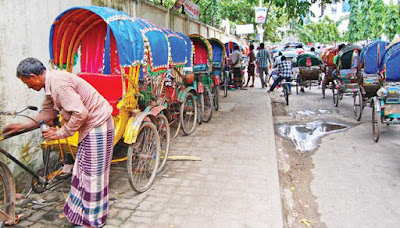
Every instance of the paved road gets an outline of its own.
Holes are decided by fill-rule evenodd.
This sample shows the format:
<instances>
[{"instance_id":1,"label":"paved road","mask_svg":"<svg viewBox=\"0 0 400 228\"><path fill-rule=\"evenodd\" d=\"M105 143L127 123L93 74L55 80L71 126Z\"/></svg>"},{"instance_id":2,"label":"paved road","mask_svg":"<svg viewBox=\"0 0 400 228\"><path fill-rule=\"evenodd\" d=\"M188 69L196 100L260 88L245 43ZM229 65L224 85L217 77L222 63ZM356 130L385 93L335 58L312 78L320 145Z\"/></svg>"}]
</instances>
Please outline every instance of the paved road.
<instances>
[{"instance_id":1,"label":"paved road","mask_svg":"<svg viewBox=\"0 0 400 228\"><path fill-rule=\"evenodd\" d=\"M139 195L132 190L129 185L124 165L113 166L111 172L111 194L109 218L106 227L282 227L282 210L280 197L274 136L274 129L271 112L270 99L265 90L257 88L252 88L246 91L230 91L227 98L221 98L221 109L213 118L210 123L199 125L194 134L188 137L181 136L174 140L171 147L171 155L191 155L201 157L201 161L169 161L165 169L157 178L155 183L149 191ZM63 195L68 194L68 183L52 191L39 195L33 194L19 206L18 210L25 215L19 224L20 227L69 227L65 218L59 218L62 209ZM43 206L33 202L39 200L43 197L46 201Z\"/></svg>"},{"instance_id":2,"label":"paved road","mask_svg":"<svg viewBox=\"0 0 400 228\"><path fill-rule=\"evenodd\" d=\"M397 182L400 178L400 126L383 127L379 143L373 143L371 129L371 108L366 107L360 122L355 121L352 110L353 98L345 97L340 101L338 109L334 107L332 100L332 93L328 91L326 99L322 99L318 87L313 87L311 91L307 90L304 94L290 96L291 102L290 107L285 107L286 115L276 117L276 121L282 123L294 122L299 123L311 122L315 120L325 120L350 126L348 129L327 135L322 140L315 152L310 154L312 159L310 179L311 192L316 201L320 221L310 221L312 225L316 223L318 227L400 227L400 186ZM297 164L302 164L300 159Z\"/></svg>"}]
</instances>

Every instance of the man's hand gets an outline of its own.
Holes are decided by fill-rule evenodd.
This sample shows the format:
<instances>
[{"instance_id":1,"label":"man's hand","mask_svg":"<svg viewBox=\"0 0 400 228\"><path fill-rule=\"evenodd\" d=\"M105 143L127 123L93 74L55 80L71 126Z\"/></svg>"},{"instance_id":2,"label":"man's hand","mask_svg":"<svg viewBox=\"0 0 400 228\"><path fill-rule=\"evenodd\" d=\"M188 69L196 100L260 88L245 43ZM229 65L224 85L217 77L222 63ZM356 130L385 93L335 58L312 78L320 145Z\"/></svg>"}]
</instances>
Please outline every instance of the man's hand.
<instances>
[{"instance_id":1,"label":"man's hand","mask_svg":"<svg viewBox=\"0 0 400 228\"><path fill-rule=\"evenodd\" d=\"M51 128L48 130L44 132L42 132L43 137L47 140L56 140L60 138L56 135L56 133L57 129L52 127L53 128Z\"/></svg>"},{"instance_id":2,"label":"man's hand","mask_svg":"<svg viewBox=\"0 0 400 228\"><path fill-rule=\"evenodd\" d=\"M10 135L18 132L24 129L24 125L19 123L15 124L11 124L7 126L3 129L3 133L8 134L6 135Z\"/></svg>"}]
</instances>

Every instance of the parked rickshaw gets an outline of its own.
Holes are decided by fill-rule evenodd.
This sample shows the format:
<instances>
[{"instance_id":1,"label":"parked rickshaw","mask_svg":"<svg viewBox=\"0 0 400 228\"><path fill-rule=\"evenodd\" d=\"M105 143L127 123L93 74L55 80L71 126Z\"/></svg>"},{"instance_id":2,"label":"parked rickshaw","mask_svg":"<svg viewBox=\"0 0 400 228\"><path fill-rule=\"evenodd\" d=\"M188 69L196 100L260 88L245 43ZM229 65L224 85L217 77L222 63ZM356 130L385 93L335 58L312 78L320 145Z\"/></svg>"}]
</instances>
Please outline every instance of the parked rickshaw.
<instances>
[{"instance_id":1,"label":"parked rickshaw","mask_svg":"<svg viewBox=\"0 0 400 228\"><path fill-rule=\"evenodd\" d=\"M343 95L353 96L353 98L359 94L357 93L361 93L360 86L361 72L359 70L359 55L362 49L360 46L350 44L341 49L338 54L338 64L336 68L336 73L337 77L334 81L332 88L333 97L333 101L336 107L338 106L339 102L343 97Z\"/></svg>"},{"instance_id":2,"label":"parked rickshaw","mask_svg":"<svg viewBox=\"0 0 400 228\"><path fill-rule=\"evenodd\" d=\"M379 72L379 66L383 58L386 48L389 44L389 42L378 40L380 41L375 41L369 44L362 49L360 56L361 72L361 76L360 87L361 93L358 93L357 96L354 96L353 108L355 115L356 120L360 121L362 114L363 110L366 105L371 105L372 98L375 97L378 90L382 85L383 81L383 78Z\"/></svg>"},{"instance_id":3,"label":"parked rickshaw","mask_svg":"<svg viewBox=\"0 0 400 228\"><path fill-rule=\"evenodd\" d=\"M211 76L212 68L212 47L208 40L202 36L197 34L193 34L188 36L191 40L193 44L194 48L193 70L194 76L194 83L197 84L197 91L199 110L198 109L199 114L198 123L207 122L211 120L214 110L213 93L212 95L211 88L214 83Z\"/></svg>"},{"instance_id":4,"label":"parked rickshaw","mask_svg":"<svg viewBox=\"0 0 400 228\"><path fill-rule=\"evenodd\" d=\"M162 91L165 104L168 108L171 115L171 134L174 139L178 134L181 126L184 126L183 130L184 134L189 135L194 131L196 124L197 112L196 91L193 86L186 86L184 81L185 77L184 67L188 64L191 65L191 56L192 50L187 50L191 53L187 54L186 50L187 46L186 42L190 39L185 35L176 33L168 29L163 29L168 39L169 52L169 68L164 78L162 86L164 90Z\"/></svg>"},{"instance_id":5,"label":"parked rickshaw","mask_svg":"<svg viewBox=\"0 0 400 228\"><path fill-rule=\"evenodd\" d=\"M160 161L165 164L166 154L160 157L161 149L160 135L167 134L168 119L162 118L165 108L161 105L149 104L158 109L146 110L145 104L149 101L143 91L152 90L157 90L157 83L168 68L168 48L164 32L148 21L133 18L122 12L110 8L94 6L83 6L70 8L58 16L51 28L50 35L50 56L52 64L58 68L70 72L80 72L76 74L91 84L112 105L115 128L115 136L114 143L128 148L127 153L120 158L113 159L113 162L119 162L126 161L129 180L132 188L139 193L148 190L153 183L157 172L160 168ZM62 142L67 145L72 155L77 145L77 134ZM44 146L58 145L58 141L43 142ZM80 64L74 65L79 60Z\"/></svg>"},{"instance_id":6,"label":"parked rickshaw","mask_svg":"<svg viewBox=\"0 0 400 228\"><path fill-rule=\"evenodd\" d=\"M325 94L326 88L328 88L332 86L333 82L334 79L332 74L336 67L333 61L334 56L338 53L338 47L333 47L328 49L323 53L322 58L324 65L324 74L322 74L321 83L322 97L325 98Z\"/></svg>"},{"instance_id":7,"label":"parked rickshaw","mask_svg":"<svg viewBox=\"0 0 400 228\"><path fill-rule=\"evenodd\" d=\"M304 86L308 85L309 89L311 89L312 82L319 81L320 77L320 74L322 70L322 61L319 56L316 55L312 53L307 52L302 54L301 54L297 57L297 61L296 65L299 69L299 71L296 86L296 91L297 95L300 87L304 90Z\"/></svg>"},{"instance_id":8,"label":"parked rickshaw","mask_svg":"<svg viewBox=\"0 0 400 228\"><path fill-rule=\"evenodd\" d=\"M384 82L382 87L378 90L377 95L373 98L372 103L373 110L372 113L372 124L373 138L375 142L378 142L380 134L382 124L391 125L400 124L400 54L400 39L397 39L390 44L387 48L384 55L383 59L380 65L379 69L384 78Z\"/></svg>"},{"instance_id":9,"label":"parked rickshaw","mask_svg":"<svg viewBox=\"0 0 400 228\"><path fill-rule=\"evenodd\" d=\"M214 83L214 87L211 87L214 98L214 106L216 111L218 111L219 107L219 87L221 80L221 78L225 78L225 73L226 52L225 45L219 40L215 38L212 38L208 39L212 47L212 62L213 66L212 71L212 75ZM224 84L224 95L227 94L228 84L226 80L226 84Z\"/></svg>"}]
</instances>

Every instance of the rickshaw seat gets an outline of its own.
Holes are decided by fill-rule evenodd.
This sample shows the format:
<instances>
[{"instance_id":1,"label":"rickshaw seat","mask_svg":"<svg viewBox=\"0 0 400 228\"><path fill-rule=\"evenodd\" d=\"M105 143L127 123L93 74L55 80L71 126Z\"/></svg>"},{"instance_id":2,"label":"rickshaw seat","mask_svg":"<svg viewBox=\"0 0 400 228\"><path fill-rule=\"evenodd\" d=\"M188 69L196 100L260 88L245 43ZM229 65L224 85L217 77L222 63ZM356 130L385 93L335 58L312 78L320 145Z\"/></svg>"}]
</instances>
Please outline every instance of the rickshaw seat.
<instances>
[{"instance_id":1,"label":"rickshaw seat","mask_svg":"<svg viewBox=\"0 0 400 228\"><path fill-rule=\"evenodd\" d=\"M113 115L114 116L118 114L117 103L118 105L119 100L122 96L122 84L121 75L110 75L95 73L78 73L77 75L86 81L94 87L110 104L113 108L112 116Z\"/></svg>"}]
</instances>

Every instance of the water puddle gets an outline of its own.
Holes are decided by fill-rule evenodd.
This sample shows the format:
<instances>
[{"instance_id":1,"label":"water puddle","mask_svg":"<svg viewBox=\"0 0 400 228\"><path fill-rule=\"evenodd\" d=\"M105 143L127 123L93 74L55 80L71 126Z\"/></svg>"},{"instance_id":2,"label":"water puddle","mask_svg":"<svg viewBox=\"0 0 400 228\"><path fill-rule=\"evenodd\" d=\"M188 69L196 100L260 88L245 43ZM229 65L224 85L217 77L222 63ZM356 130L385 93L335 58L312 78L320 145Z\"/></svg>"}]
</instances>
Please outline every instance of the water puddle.
<instances>
[{"instance_id":1,"label":"water puddle","mask_svg":"<svg viewBox=\"0 0 400 228\"><path fill-rule=\"evenodd\" d=\"M282 136L292 140L295 145L297 150L304 152L310 152L316 149L319 143L320 138L330 133L342 130L348 127L348 126L342 124L336 123L329 123L322 121L314 121L309 123L301 124L294 124L290 125L286 124L278 124L278 133Z\"/></svg>"},{"instance_id":2,"label":"water puddle","mask_svg":"<svg viewBox=\"0 0 400 228\"><path fill-rule=\"evenodd\" d=\"M308 117L317 115L326 114L330 114L331 112L330 110L324 109L319 109L315 111L309 110L304 110L296 111L297 115L300 115L302 117Z\"/></svg>"}]
</instances>

